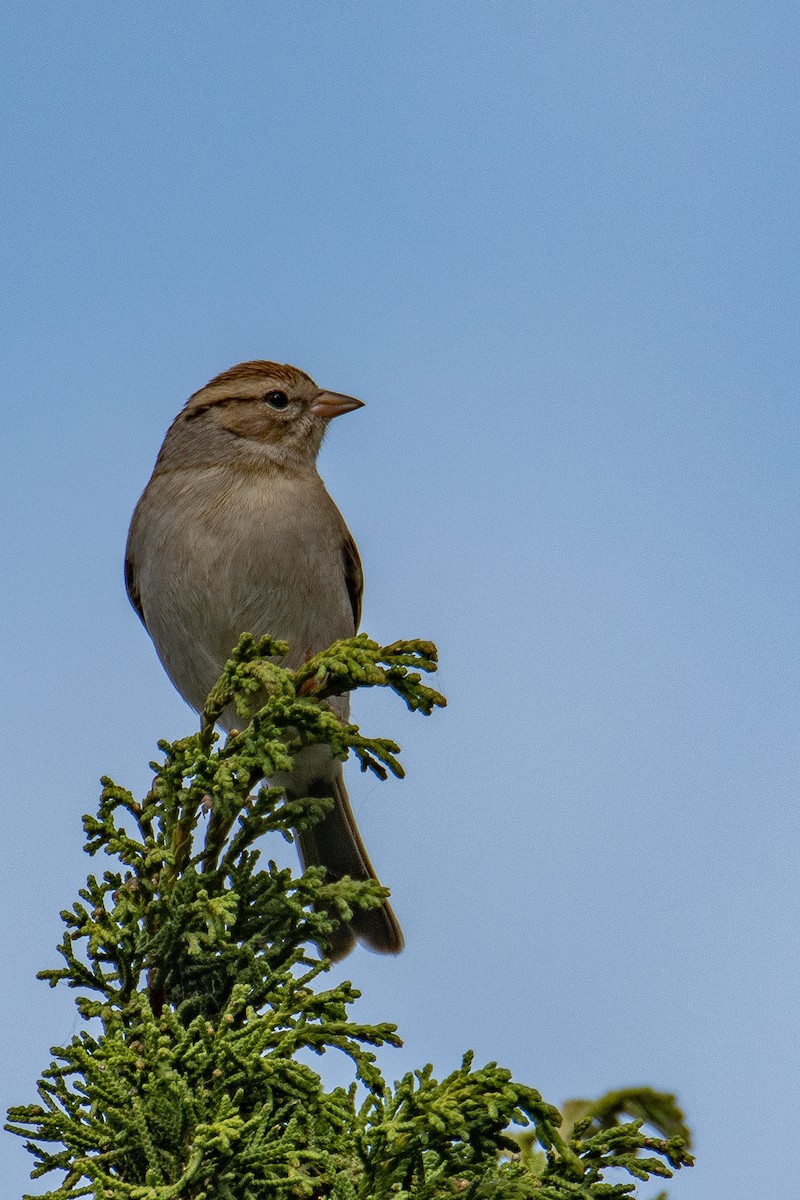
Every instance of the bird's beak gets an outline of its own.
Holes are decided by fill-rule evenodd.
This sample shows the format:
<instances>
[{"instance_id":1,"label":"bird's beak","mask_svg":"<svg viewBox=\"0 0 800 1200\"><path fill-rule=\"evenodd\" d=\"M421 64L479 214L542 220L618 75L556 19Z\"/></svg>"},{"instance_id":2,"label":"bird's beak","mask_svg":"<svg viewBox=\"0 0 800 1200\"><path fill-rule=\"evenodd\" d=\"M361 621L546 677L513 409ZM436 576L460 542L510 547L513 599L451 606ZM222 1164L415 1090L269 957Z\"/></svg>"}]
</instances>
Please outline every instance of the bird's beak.
<instances>
[{"instance_id":1,"label":"bird's beak","mask_svg":"<svg viewBox=\"0 0 800 1200\"><path fill-rule=\"evenodd\" d=\"M363 406L363 402L352 397L327 391L319 392L310 409L313 414L327 420L337 416L354 410Z\"/></svg>"}]
</instances>

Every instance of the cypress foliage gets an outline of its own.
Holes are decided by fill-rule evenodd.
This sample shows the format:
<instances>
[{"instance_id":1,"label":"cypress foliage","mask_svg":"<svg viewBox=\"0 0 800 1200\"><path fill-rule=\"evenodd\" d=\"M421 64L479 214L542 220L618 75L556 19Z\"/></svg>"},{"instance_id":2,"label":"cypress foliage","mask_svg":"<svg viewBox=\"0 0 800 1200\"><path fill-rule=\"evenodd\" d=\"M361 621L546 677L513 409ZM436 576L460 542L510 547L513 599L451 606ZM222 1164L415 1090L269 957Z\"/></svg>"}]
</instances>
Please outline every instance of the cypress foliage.
<instances>
[{"instance_id":1,"label":"cypress foliage","mask_svg":"<svg viewBox=\"0 0 800 1200\"><path fill-rule=\"evenodd\" d=\"M394 1025L360 1025L348 1013L359 994L349 981L325 987L330 933L356 909L374 907L387 893L375 882L331 881L316 867L300 876L260 862L256 842L270 832L289 838L321 817L333 800L313 798L291 801L263 781L291 766L295 752L310 742L326 742L341 759L354 754L364 770L402 775L396 744L339 721L325 699L359 687L389 687L412 709L427 714L446 701L421 679L437 667L433 645L417 640L381 647L363 635L338 643L292 672L278 665L287 645L245 635L208 700L199 732L172 744L162 742L151 791L142 801L106 778L97 815L84 817L88 854L109 857L113 867L91 877L63 918L62 966L41 972L40 978L77 989L76 1005L85 1024L67 1046L53 1048L54 1059L38 1084L40 1103L12 1108L6 1128L25 1137L36 1162L32 1176L58 1175L47 1200L296 1200L437 1200L458 1195L468 1200L597 1200L630 1195L636 1183L690 1163L683 1120L672 1099L643 1089L616 1093L597 1103L575 1102L567 1118L494 1063L475 1069L470 1055L446 1078L437 1082L429 1066L389 1086L377 1066L374 1048L400 1044ZM297 1053L333 1048L350 1057L355 1079L350 1088L329 1090ZM218 715L234 701L243 727L222 741L214 730ZM645 1121L659 1136L645 1135Z\"/></svg>"}]
</instances>

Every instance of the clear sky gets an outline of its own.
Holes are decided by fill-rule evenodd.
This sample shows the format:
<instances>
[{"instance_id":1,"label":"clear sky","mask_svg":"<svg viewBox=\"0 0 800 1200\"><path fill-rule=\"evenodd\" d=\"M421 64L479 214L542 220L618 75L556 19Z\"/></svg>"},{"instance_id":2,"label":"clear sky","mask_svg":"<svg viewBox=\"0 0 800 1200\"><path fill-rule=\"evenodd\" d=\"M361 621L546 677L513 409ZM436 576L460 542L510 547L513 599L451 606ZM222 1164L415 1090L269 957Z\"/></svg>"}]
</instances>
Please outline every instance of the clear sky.
<instances>
[{"instance_id":1,"label":"clear sky","mask_svg":"<svg viewBox=\"0 0 800 1200\"><path fill-rule=\"evenodd\" d=\"M471 1046L480 1062L495 1058L554 1102L638 1082L676 1091L696 1132L698 1166L671 1185L676 1200L786 1195L800 1103L798 904L798 183L800 15L796 3L625 0L414 0L108 3L7 0L2 9L2 469L3 863L0 884L2 1105L32 1100L35 1077L75 1027L72 995L33 981L36 969L56 964L59 915L86 876L79 816L94 807L101 773L143 790L157 738L188 733L194 718L169 684L124 594L121 563L128 522L169 422L188 394L240 359L295 362L326 386L362 397L368 406L333 425L321 469L361 548L367 581L363 628L381 640L423 635L439 643L448 710L425 720L374 694L357 699L356 719L403 744L407 781L382 785L349 773L363 832L407 934L407 951L396 961L356 952L340 969L363 989L363 1018L397 1020L407 1045L381 1059L390 1077L430 1060L445 1074ZM7 1134L0 1148L5 1193L25 1191L30 1158Z\"/></svg>"}]
</instances>

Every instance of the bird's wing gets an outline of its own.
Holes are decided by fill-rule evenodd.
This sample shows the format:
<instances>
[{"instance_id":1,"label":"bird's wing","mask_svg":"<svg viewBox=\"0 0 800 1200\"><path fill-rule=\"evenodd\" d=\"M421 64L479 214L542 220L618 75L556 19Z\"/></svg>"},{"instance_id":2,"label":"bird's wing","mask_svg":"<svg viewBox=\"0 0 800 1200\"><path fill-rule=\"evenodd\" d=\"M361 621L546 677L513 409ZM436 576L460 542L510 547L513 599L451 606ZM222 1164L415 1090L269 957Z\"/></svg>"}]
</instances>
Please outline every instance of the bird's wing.
<instances>
[{"instance_id":1,"label":"bird's wing","mask_svg":"<svg viewBox=\"0 0 800 1200\"><path fill-rule=\"evenodd\" d=\"M138 584L136 567L132 556L129 550L126 551L124 571L125 575L125 582L127 594L131 604L144 625L145 623L144 614Z\"/></svg>"},{"instance_id":2,"label":"bird's wing","mask_svg":"<svg viewBox=\"0 0 800 1200\"><path fill-rule=\"evenodd\" d=\"M345 580L352 609L356 632L360 623L364 582L362 566L359 553L352 535L346 530L343 546L343 559Z\"/></svg>"}]
</instances>

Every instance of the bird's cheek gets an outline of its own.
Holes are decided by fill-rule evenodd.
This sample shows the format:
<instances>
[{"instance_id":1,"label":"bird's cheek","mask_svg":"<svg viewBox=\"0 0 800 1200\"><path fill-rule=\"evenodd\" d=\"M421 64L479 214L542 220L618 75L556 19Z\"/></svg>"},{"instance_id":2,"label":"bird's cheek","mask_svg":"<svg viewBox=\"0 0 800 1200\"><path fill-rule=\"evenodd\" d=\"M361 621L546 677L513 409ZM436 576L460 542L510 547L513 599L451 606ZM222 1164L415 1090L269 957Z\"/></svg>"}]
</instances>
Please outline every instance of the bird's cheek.
<instances>
[{"instance_id":1,"label":"bird's cheek","mask_svg":"<svg viewBox=\"0 0 800 1200\"><path fill-rule=\"evenodd\" d=\"M277 421L256 404L226 406L219 411L218 421L220 426L228 432L240 437L273 443L282 440L283 434L282 422Z\"/></svg>"}]
</instances>

